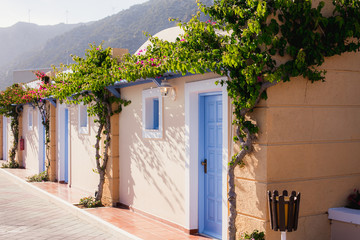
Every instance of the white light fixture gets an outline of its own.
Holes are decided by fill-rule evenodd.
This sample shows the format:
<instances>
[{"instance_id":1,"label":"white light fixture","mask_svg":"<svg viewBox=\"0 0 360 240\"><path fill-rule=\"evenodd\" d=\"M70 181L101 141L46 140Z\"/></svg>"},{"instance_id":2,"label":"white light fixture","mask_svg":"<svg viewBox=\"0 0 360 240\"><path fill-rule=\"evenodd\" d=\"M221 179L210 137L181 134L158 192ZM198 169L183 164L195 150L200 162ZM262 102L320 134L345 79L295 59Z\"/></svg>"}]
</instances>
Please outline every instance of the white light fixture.
<instances>
[{"instance_id":1,"label":"white light fixture","mask_svg":"<svg viewBox=\"0 0 360 240\"><path fill-rule=\"evenodd\" d=\"M171 99L175 101L176 95L174 87L171 86L166 79L166 77L161 83L160 87L158 88L160 88L161 96L166 97L170 95L171 95Z\"/></svg>"}]
</instances>

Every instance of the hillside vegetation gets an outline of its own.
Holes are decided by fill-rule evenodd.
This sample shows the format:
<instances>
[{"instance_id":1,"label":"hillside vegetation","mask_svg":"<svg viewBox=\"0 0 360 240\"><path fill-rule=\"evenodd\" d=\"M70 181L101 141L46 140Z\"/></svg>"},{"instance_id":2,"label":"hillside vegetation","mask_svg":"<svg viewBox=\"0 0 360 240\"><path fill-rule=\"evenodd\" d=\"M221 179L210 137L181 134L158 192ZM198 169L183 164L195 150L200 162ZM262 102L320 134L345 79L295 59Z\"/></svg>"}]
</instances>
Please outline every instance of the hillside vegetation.
<instances>
[{"instance_id":1,"label":"hillside vegetation","mask_svg":"<svg viewBox=\"0 0 360 240\"><path fill-rule=\"evenodd\" d=\"M26 52L22 50L16 54L18 57L7 65L1 67L0 78L2 88L6 85L11 85L12 70L25 69L43 68L62 63L71 63L71 53L82 57L89 43L99 44L104 42L104 46L108 46L116 48L128 48L130 53L134 53L147 39L143 32L154 34L164 29L174 26L177 23L169 21L169 18L176 18L182 21L188 21L191 17L198 10L195 0L151 0L142 4L135 5L118 13L95 22L79 25L64 33L49 39L44 43L31 51ZM204 3L211 4L212 0L203 0ZM43 33L46 35L51 33Z\"/></svg>"}]
</instances>

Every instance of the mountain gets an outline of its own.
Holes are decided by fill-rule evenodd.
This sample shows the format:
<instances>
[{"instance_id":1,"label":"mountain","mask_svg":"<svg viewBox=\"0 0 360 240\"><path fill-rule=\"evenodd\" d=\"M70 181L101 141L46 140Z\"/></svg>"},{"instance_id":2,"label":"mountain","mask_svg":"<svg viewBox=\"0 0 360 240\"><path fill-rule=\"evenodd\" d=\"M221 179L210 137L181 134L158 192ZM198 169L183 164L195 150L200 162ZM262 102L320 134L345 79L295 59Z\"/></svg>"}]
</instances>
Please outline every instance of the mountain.
<instances>
[{"instance_id":1,"label":"mountain","mask_svg":"<svg viewBox=\"0 0 360 240\"><path fill-rule=\"evenodd\" d=\"M80 25L64 33L49 39L42 46L31 52L21 52L21 57L17 58L6 67L7 71L11 72L15 69L44 68L62 63L71 63L71 59L70 54L79 56L83 56L87 48L89 43L99 44L103 42L105 47L109 46L116 48L128 48L130 53L134 53L147 39L143 32L154 34L162 30L177 25L168 19L173 18L183 21L188 21L198 10L195 0L151 0L142 4L135 5L118 13L95 22ZM9 81L10 75L0 71L0 84L4 86L4 82ZM203 0L202 2L206 4L211 4L214 0Z\"/></svg>"},{"instance_id":2,"label":"mountain","mask_svg":"<svg viewBox=\"0 0 360 240\"><path fill-rule=\"evenodd\" d=\"M80 25L78 24L61 24L50 26L41 26L34 24L22 22L18 22L18 23L10 27L4 28L0 28L0 37L1 41L0 48L0 66L4 65L10 61L10 62L19 57L24 53L38 50L40 48L49 40L70 30Z\"/></svg>"}]
</instances>

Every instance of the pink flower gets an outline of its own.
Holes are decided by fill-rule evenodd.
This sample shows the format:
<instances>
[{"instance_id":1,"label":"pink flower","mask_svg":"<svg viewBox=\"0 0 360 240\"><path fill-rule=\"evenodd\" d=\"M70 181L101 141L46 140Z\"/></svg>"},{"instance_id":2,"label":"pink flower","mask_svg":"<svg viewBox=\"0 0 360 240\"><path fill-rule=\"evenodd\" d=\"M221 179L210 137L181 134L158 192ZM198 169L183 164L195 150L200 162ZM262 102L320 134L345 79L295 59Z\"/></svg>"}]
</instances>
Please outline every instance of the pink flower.
<instances>
[{"instance_id":1,"label":"pink flower","mask_svg":"<svg viewBox=\"0 0 360 240\"><path fill-rule=\"evenodd\" d=\"M183 41L181 42L185 41L187 41L183 38L179 41Z\"/></svg>"}]
</instances>

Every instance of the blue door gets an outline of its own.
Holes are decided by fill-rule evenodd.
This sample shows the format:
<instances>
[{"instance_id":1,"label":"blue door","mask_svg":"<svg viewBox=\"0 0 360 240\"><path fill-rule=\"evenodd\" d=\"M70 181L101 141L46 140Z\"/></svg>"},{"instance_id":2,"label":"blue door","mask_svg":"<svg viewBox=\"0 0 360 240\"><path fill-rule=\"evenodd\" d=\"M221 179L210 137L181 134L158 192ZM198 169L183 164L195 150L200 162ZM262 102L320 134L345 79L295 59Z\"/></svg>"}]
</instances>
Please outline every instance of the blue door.
<instances>
[{"instance_id":1,"label":"blue door","mask_svg":"<svg viewBox=\"0 0 360 240\"><path fill-rule=\"evenodd\" d=\"M2 160L7 160L8 149L7 148L7 118L3 116L3 156Z\"/></svg>"},{"instance_id":2,"label":"blue door","mask_svg":"<svg viewBox=\"0 0 360 240\"><path fill-rule=\"evenodd\" d=\"M222 96L218 93L210 93L212 94L200 95L200 108L199 127L200 131L199 136L199 196L199 232L216 238L221 238L222 234Z\"/></svg>"},{"instance_id":3,"label":"blue door","mask_svg":"<svg viewBox=\"0 0 360 240\"><path fill-rule=\"evenodd\" d=\"M46 170L45 166L46 154L46 143L45 145L46 139L46 135L45 128L43 124L41 124L42 128L42 171L45 171Z\"/></svg>"},{"instance_id":4,"label":"blue door","mask_svg":"<svg viewBox=\"0 0 360 240\"><path fill-rule=\"evenodd\" d=\"M68 119L69 121L68 109L65 109L65 124L64 128L65 132L64 143L65 150L64 151L64 182L67 183L68 183L68 149L69 151L68 142Z\"/></svg>"}]
</instances>

